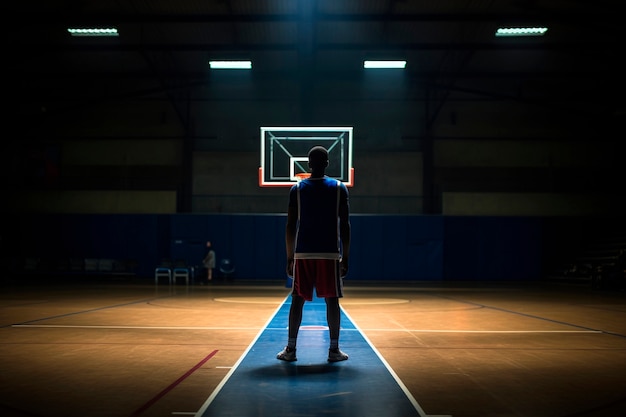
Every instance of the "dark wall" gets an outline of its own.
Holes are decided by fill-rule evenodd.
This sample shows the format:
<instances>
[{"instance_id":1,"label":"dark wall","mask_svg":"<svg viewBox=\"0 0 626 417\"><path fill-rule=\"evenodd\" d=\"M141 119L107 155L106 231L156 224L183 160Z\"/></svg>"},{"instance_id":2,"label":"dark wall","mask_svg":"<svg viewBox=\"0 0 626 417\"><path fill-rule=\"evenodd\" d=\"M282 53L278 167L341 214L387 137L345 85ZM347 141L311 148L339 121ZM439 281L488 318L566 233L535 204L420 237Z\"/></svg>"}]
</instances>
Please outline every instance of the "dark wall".
<instances>
[{"instance_id":1,"label":"dark wall","mask_svg":"<svg viewBox=\"0 0 626 417\"><path fill-rule=\"evenodd\" d=\"M543 236L543 220L536 217L446 217L445 226L445 247L444 276L449 279L464 280L530 280L538 278L540 274Z\"/></svg>"},{"instance_id":2,"label":"dark wall","mask_svg":"<svg viewBox=\"0 0 626 417\"><path fill-rule=\"evenodd\" d=\"M2 236L9 262L18 272L24 258L38 258L50 261L72 258L98 258L131 259L137 262L136 272L140 277L151 278L155 268L163 258L184 260L190 265L200 265L206 249L206 240L212 241L218 259L231 258L237 268L233 278L251 280L285 280L284 228L286 218L283 214L235 215L226 214L220 215L181 214L167 215L86 215L52 214L25 216L5 221ZM352 245L350 279L370 281L449 280L533 280L541 278L543 223L542 219L534 217L476 217L352 215Z\"/></svg>"}]
</instances>

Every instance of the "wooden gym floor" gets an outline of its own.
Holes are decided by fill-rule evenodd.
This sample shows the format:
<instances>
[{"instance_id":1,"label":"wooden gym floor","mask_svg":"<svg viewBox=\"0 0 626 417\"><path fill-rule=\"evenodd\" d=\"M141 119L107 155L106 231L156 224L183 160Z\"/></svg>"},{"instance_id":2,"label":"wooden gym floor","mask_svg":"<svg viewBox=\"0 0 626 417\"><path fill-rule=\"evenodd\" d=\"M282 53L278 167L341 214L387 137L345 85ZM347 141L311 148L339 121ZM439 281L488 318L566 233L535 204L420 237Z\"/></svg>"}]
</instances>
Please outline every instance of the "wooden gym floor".
<instances>
[{"instance_id":1,"label":"wooden gym floor","mask_svg":"<svg viewBox=\"0 0 626 417\"><path fill-rule=\"evenodd\" d=\"M593 417L626 415L626 293L604 292L578 286L505 283L416 283L382 286L346 281L342 309L388 364L428 416L443 415L458 417ZM199 416L201 407L220 386L288 296L290 289L280 282L255 285L242 283L195 286L137 283L0 285L0 414L5 417L168 416ZM283 337L266 353L268 361L276 361L275 355L286 343L286 329ZM342 366L356 366L354 352ZM356 416L353 409L332 416ZM341 346L350 355L350 344ZM269 409L256 416L272 415Z\"/></svg>"}]
</instances>

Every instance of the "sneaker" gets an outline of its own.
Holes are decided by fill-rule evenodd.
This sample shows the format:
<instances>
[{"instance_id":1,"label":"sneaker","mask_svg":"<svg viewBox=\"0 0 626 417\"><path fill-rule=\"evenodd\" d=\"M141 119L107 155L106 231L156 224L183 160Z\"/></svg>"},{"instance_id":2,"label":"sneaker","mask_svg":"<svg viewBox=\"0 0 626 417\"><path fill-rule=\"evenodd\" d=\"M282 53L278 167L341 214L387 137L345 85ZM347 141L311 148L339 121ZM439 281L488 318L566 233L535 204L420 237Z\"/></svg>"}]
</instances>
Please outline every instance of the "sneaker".
<instances>
[{"instance_id":1,"label":"sneaker","mask_svg":"<svg viewBox=\"0 0 626 417\"><path fill-rule=\"evenodd\" d=\"M336 362L341 361L348 360L349 356L347 354L343 352L339 349L329 349L328 360L330 362Z\"/></svg>"},{"instance_id":2,"label":"sneaker","mask_svg":"<svg viewBox=\"0 0 626 417\"><path fill-rule=\"evenodd\" d=\"M277 354L277 359L290 362L295 361L297 361L296 353L296 349L294 348L285 347L282 351Z\"/></svg>"}]
</instances>

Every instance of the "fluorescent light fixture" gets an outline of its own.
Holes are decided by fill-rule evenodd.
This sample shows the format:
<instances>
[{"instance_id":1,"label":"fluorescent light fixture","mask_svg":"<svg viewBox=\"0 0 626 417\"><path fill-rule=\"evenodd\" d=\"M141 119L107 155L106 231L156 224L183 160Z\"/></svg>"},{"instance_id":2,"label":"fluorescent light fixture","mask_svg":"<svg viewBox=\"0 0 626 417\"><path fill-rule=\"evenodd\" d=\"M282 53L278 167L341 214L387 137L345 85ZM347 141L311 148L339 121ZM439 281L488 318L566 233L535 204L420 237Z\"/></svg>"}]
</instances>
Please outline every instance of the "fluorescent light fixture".
<instances>
[{"instance_id":1,"label":"fluorescent light fixture","mask_svg":"<svg viewBox=\"0 0 626 417\"><path fill-rule=\"evenodd\" d=\"M209 61L209 65L211 69L252 69L252 61Z\"/></svg>"},{"instance_id":2,"label":"fluorescent light fixture","mask_svg":"<svg viewBox=\"0 0 626 417\"><path fill-rule=\"evenodd\" d=\"M116 28L68 28L67 31L73 36L95 37L102 36L118 36L118 32Z\"/></svg>"},{"instance_id":3,"label":"fluorescent light fixture","mask_svg":"<svg viewBox=\"0 0 626 417\"><path fill-rule=\"evenodd\" d=\"M506 37L529 36L543 36L548 29L549 28L543 27L522 27L518 28L498 28L495 34L496 37Z\"/></svg>"},{"instance_id":4,"label":"fluorescent light fixture","mask_svg":"<svg viewBox=\"0 0 626 417\"><path fill-rule=\"evenodd\" d=\"M389 60L385 61L365 60L364 63L364 68L385 68L402 69L406 67L406 61L402 60Z\"/></svg>"}]
</instances>

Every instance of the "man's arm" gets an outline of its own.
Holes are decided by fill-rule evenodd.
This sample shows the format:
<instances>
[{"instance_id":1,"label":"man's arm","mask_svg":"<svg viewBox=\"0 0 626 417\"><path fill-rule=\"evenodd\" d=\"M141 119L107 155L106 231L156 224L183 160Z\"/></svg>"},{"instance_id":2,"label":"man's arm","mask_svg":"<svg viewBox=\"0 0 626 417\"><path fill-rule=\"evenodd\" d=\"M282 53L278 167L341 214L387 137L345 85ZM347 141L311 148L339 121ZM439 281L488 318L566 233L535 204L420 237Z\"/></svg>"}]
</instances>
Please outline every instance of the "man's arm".
<instances>
[{"instance_id":1,"label":"man's arm","mask_svg":"<svg viewBox=\"0 0 626 417\"><path fill-rule=\"evenodd\" d=\"M293 268L295 245L295 240L297 225L297 218L298 216L297 207L289 207L287 214L287 220L285 238L286 254L287 260L286 267L287 275L291 277L293 273Z\"/></svg>"},{"instance_id":2,"label":"man's arm","mask_svg":"<svg viewBox=\"0 0 626 417\"><path fill-rule=\"evenodd\" d=\"M349 207L347 189L345 189L345 198L341 199L339 208L340 234L342 249L341 274L342 277L347 275L349 267L350 246L351 232L351 227L349 217Z\"/></svg>"}]
</instances>

